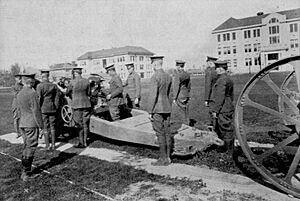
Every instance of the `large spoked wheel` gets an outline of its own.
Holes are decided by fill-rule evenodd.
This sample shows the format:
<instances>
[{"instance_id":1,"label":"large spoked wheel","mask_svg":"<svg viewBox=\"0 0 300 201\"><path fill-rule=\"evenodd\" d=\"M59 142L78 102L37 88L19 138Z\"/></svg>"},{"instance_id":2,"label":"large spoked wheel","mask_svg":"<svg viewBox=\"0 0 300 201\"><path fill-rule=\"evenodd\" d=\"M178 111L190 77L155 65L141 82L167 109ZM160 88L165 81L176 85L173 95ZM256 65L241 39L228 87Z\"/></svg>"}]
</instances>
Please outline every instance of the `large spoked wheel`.
<instances>
[{"instance_id":1,"label":"large spoked wheel","mask_svg":"<svg viewBox=\"0 0 300 201\"><path fill-rule=\"evenodd\" d=\"M73 115L72 108L68 105L64 105L61 110L61 116L64 122L68 124L72 121Z\"/></svg>"},{"instance_id":2,"label":"large spoked wheel","mask_svg":"<svg viewBox=\"0 0 300 201\"><path fill-rule=\"evenodd\" d=\"M300 56L294 56L276 62L268 66L251 78L242 91L237 101L235 113L235 119L236 133L240 144L244 153L250 162L263 177L267 181L283 191L296 197L300 198L300 165L299 167L300 155L299 137L300 131L300 118L298 106L299 102L300 82ZM285 69L290 72L278 72L277 69Z\"/></svg>"}]
</instances>

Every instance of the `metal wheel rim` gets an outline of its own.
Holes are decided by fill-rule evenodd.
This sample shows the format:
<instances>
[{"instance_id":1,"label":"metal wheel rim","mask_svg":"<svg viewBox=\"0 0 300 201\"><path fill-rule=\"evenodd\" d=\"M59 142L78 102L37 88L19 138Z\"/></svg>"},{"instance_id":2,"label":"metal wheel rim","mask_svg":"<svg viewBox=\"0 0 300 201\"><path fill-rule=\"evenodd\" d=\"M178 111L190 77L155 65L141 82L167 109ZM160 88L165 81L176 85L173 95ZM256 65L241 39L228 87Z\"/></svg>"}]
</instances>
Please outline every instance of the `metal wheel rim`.
<instances>
[{"instance_id":1,"label":"metal wheel rim","mask_svg":"<svg viewBox=\"0 0 300 201\"><path fill-rule=\"evenodd\" d=\"M243 107L247 105L249 101L248 94L254 86L258 80L264 79L271 70L277 67L291 62L300 60L300 56L295 56L278 61L268 66L252 77L245 86L240 95L237 101L235 111L235 120L236 132L239 142L244 153L248 160L263 177L275 186L283 191L296 197L300 198L300 189L295 187L279 178L271 174L269 170L268 170L261 164L257 160L256 155L252 151L248 144L247 139L246 133L247 134L245 126L239 122L243 122ZM300 156L300 151L299 146L294 158L299 161L298 156ZM299 139L298 138L299 131L298 130L295 134L291 140ZM300 122L296 122L296 124L298 127ZM291 171L289 169L288 173Z\"/></svg>"}]
</instances>

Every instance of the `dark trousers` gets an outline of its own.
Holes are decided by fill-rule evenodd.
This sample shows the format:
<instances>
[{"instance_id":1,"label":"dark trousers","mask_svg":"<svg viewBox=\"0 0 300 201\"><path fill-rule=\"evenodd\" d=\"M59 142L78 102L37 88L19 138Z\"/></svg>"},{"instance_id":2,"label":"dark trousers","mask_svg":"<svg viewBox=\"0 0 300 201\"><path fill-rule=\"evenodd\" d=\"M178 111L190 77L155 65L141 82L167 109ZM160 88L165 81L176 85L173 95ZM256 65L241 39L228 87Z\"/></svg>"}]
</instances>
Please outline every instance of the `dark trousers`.
<instances>
[{"instance_id":1,"label":"dark trousers","mask_svg":"<svg viewBox=\"0 0 300 201\"><path fill-rule=\"evenodd\" d=\"M153 120L152 121L152 125L153 129L156 133L158 140L160 151L160 158L163 159L168 159L170 158L173 151L174 142L174 136L171 132L170 125L170 118L171 114L169 113L154 113L152 116Z\"/></svg>"},{"instance_id":2,"label":"dark trousers","mask_svg":"<svg viewBox=\"0 0 300 201\"><path fill-rule=\"evenodd\" d=\"M140 108L140 104L135 104L135 102L134 104L135 99L131 99L127 94L126 98L127 106L129 109L139 109ZM139 98L139 103L140 103L140 99Z\"/></svg>"},{"instance_id":3,"label":"dark trousers","mask_svg":"<svg viewBox=\"0 0 300 201\"><path fill-rule=\"evenodd\" d=\"M91 112L91 108L79 108L77 109L73 109L73 119L75 123L75 128L76 126L79 130L79 144L84 145L86 146L86 142L89 131L89 123Z\"/></svg>"},{"instance_id":4,"label":"dark trousers","mask_svg":"<svg viewBox=\"0 0 300 201\"><path fill-rule=\"evenodd\" d=\"M227 113L221 113L217 115L216 126L215 130L217 133L219 138L223 140L230 140L234 139L234 134L235 134L234 130L233 117L233 112L229 112Z\"/></svg>"},{"instance_id":5,"label":"dark trousers","mask_svg":"<svg viewBox=\"0 0 300 201\"><path fill-rule=\"evenodd\" d=\"M188 104L184 105L179 105L175 103L173 103L172 106L172 111L170 120L171 124L171 133L173 134L177 134L179 129L181 128L182 124L190 125L189 124L188 106Z\"/></svg>"},{"instance_id":6,"label":"dark trousers","mask_svg":"<svg viewBox=\"0 0 300 201\"><path fill-rule=\"evenodd\" d=\"M33 157L35 152L38 145L38 141L39 129L37 128L21 128L22 137L24 142L23 149L23 158L28 158Z\"/></svg>"}]
</instances>

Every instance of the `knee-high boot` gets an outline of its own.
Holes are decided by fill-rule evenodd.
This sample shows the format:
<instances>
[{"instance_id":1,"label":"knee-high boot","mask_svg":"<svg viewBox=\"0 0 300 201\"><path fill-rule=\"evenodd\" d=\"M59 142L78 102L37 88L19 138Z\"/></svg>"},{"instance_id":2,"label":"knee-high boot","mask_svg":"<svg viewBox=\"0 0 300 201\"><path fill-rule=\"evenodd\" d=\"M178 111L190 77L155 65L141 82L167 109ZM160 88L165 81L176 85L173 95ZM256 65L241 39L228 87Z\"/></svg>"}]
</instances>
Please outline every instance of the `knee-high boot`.
<instances>
[{"instance_id":1,"label":"knee-high boot","mask_svg":"<svg viewBox=\"0 0 300 201\"><path fill-rule=\"evenodd\" d=\"M173 135L167 135L166 138L166 147L167 159L170 163L171 161L171 156L173 152L174 148L174 140Z\"/></svg>"},{"instance_id":2,"label":"knee-high boot","mask_svg":"<svg viewBox=\"0 0 300 201\"><path fill-rule=\"evenodd\" d=\"M166 140L165 136L160 135L156 136L158 137L158 141L159 145L160 155L159 159L155 162L150 163L155 166L165 166L170 164L170 161L168 161L167 156L167 151Z\"/></svg>"},{"instance_id":3,"label":"knee-high boot","mask_svg":"<svg viewBox=\"0 0 300 201\"><path fill-rule=\"evenodd\" d=\"M234 139L226 139L224 140L225 146L224 144L227 153L228 153L229 156L232 156L233 155L234 145Z\"/></svg>"},{"instance_id":4,"label":"knee-high boot","mask_svg":"<svg viewBox=\"0 0 300 201\"><path fill-rule=\"evenodd\" d=\"M88 132L88 128L84 128L83 131L83 144L86 148L87 146L87 140Z\"/></svg>"},{"instance_id":5,"label":"knee-high boot","mask_svg":"<svg viewBox=\"0 0 300 201\"><path fill-rule=\"evenodd\" d=\"M47 129L45 129L43 130L45 145L46 145L46 149L49 149L49 133Z\"/></svg>"},{"instance_id":6,"label":"knee-high boot","mask_svg":"<svg viewBox=\"0 0 300 201\"><path fill-rule=\"evenodd\" d=\"M23 181L27 181L29 179L29 175L31 171L31 166L30 159L26 157L23 156L21 162L23 167L22 171L21 178Z\"/></svg>"},{"instance_id":7,"label":"knee-high boot","mask_svg":"<svg viewBox=\"0 0 300 201\"><path fill-rule=\"evenodd\" d=\"M51 149L53 149L54 151L55 147L55 136L56 138L55 134L55 130L51 130Z\"/></svg>"}]
</instances>

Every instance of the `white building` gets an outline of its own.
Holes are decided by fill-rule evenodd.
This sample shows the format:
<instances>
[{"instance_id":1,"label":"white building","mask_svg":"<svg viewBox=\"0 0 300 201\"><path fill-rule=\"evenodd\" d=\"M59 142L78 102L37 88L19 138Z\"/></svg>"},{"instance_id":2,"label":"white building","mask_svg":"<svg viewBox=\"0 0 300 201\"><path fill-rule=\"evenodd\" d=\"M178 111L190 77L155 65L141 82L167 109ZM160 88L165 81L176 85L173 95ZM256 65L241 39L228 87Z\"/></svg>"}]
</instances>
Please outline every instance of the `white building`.
<instances>
[{"instance_id":1,"label":"white building","mask_svg":"<svg viewBox=\"0 0 300 201\"><path fill-rule=\"evenodd\" d=\"M298 55L300 54L299 47L300 8L284 11L274 13L264 14L260 12L255 16L240 19L230 18L212 31L213 36L215 37L215 47L218 57L222 60L227 60L231 71L235 73L243 73L256 72L273 62L283 58ZM281 66L278 70L282 71L286 70L287 66Z\"/></svg>"},{"instance_id":2,"label":"white building","mask_svg":"<svg viewBox=\"0 0 300 201\"><path fill-rule=\"evenodd\" d=\"M130 62L134 63L136 73L139 73L141 78L149 78L153 75L153 70L150 64L150 57L155 54L141 47L133 46L126 46L124 47L108 49L103 49L101 50L88 52L77 58L77 62L78 66L83 68L86 73L104 73L106 72L104 68L109 64L114 63L116 68L116 72L120 75L121 79L125 80L128 74L125 64Z\"/></svg>"}]
</instances>

